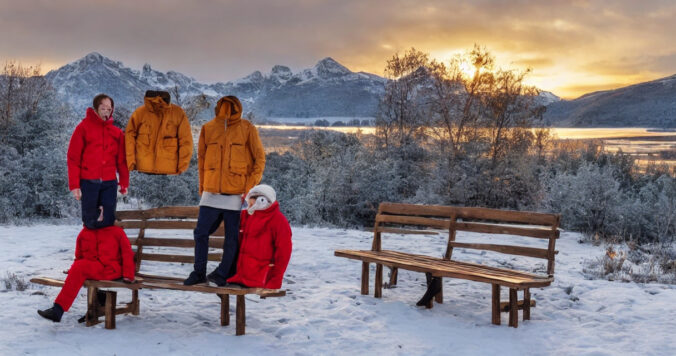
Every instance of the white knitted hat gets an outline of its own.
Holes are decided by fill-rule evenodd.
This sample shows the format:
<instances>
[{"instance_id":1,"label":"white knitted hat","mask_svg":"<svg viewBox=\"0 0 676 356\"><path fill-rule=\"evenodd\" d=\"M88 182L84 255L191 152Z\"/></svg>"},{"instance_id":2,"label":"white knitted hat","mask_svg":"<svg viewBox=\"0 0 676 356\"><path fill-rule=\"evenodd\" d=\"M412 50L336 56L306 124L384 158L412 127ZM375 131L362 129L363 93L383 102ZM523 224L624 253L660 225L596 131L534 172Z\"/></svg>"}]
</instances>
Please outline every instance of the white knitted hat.
<instances>
[{"instance_id":1,"label":"white knitted hat","mask_svg":"<svg viewBox=\"0 0 676 356\"><path fill-rule=\"evenodd\" d=\"M257 210L263 210L268 208L271 204L275 202L276 198L276 194L273 188L267 185L257 185L250 190L246 197L247 203L251 197L257 197L253 205L247 207L248 214L251 215Z\"/></svg>"},{"instance_id":2,"label":"white knitted hat","mask_svg":"<svg viewBox=\"0 0 676 356\"><path fill-rule=\"evenodd\" d=\"M271 186L262 184L255 186L250 190L246 196L246 201L252 196L263 196L267 198L271 202L269 203L274 203L276 200L276 192Z\"/></svg>"}]
</instances>

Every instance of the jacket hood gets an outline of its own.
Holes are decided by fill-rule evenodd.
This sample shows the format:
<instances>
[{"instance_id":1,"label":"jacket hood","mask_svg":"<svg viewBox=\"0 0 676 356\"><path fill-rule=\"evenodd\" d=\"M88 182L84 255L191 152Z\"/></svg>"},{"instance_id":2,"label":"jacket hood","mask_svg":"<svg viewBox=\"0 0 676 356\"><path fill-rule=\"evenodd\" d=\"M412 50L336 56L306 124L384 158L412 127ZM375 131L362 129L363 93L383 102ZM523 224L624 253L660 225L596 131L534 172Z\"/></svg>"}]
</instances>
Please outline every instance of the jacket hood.
<instances>
[{"instance_id":1,"label":"jacket hood","mask_svg":"<svg viewBox=\"0 0 676 356\"><path fill-rule=\"evenodd\" d=\"M113 112L111 110L111 114L108 120L104 121L93 108L89 107L88 109L87 107L85 119L89 121L91 121L95 123L112 123L113 121L113 115L112 117Z\"/></svg>"},{"instance_id":2,"label":"jacket hood","mask_svg":"<svg viewBox=\"0 0 676 356\"><path fill-rule=\"evenodd\" d=\"M229 123L236 121L241 118L242 109L242 105L238 98L234 96L225 96L220 99L217 103L215 110L215 116L218 118L223 118L227 119Z\"/></svg>"},{"instance_id":3,"label":"jacket hood","mask_svg":"<svg viewBox=\"0 0 676 356\"><path fill-rule=\"evenodd\" d=\"M151 112L158 114L162 113L168 109L170 105L165 102L161 97L157 96L155 97L145 97L144 100L144 106Z\"/></svg>"}]
</instances>

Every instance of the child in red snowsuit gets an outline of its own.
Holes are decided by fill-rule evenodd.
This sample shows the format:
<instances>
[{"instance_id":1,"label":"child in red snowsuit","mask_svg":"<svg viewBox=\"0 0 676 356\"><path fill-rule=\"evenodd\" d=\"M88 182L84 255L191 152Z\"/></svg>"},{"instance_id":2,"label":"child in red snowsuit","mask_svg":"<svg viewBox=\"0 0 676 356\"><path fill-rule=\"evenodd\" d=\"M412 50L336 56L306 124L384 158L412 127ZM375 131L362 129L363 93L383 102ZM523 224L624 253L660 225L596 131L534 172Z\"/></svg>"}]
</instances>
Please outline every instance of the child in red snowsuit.
<instances>
[{"instance_id":1,"label":"child in red snowsuit","mask_svg":"<svg viewBox=\"0 0 676 356\"><path fill-rule=\"evenodd\" d=\"M267 185L259 185L252 188L247 195L248 208L241 213L239 256L237 262L236 274L226 281L229 283L239 284L248 287L258 287L272 289L277 289L281 288L284 273L288 265L292 250L292 233L288 221L280 211L275 192L273 188Z\"/></svg>"},{"instance_id":2,"label":"child in red snowsuit","mask_svg":"<svg viewBox=\"0 0 676 356\"><path fill-rule=\"evenodd\" d=\"M98 229L83 228L77 238L75 253L75 260L69 270L65 283L55 301L53 307L45 310L38 310L38 314L55 322L60 322L63 312L69 310L79 291L86 279L99 280L112 280L123 277L125 282L133 282L135 278L135 267L133 259L134 254L132 250L128 239L123 229L115 225Z\"/></svg>"}]
</instances>

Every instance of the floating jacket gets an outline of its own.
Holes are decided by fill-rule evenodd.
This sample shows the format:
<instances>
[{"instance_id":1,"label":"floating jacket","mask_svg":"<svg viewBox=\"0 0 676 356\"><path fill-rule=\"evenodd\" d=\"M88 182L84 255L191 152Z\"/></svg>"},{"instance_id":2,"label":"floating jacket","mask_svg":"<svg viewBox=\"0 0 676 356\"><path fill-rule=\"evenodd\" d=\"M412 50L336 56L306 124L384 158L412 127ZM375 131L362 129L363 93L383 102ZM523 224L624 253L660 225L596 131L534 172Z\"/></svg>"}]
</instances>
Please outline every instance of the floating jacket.
<instances>
[{"instance_id":1,"label":"floating jacket","mask_svg":"<svg viewBox=\"0 0 676 356\"><path fill-rule=\"evenodd\" d=\"M188 169L193 150L193 140L190 125L186 114L179 106L172 104L167 104L160 96L144 98L144 105L136 109L132 115L125 130L127 162L129 170L136 170L140 172L158 174L179 174Z\"/></svg>"},{"instance_id":2,"label":"floating jacket","mask_svg":"<svg viewBox=\"0 0 676 356\"><path fill-rule=\"evenodd\" d=\"M271 206L264 210L257 210L251 215L244 209L241 215L240 241L239 256L237 262L236 274L227 280L228 282L242 284L248 287L259 287L273 289L281 288L284 273L288 265L292 250L292 233L288 221L280 211L278 202L274 202Z\"/></svg>"},{"instance_id":3,"label":"floating jacket","mask_svg":"<svg viewBox=\"0 0 676 356\"><path fill-rule=\"evenodd\" d=\"M69 190L80 188L80 179L101 179L105 181L118 179L115 173L119 173L119 185L126 190L129 185L129 173L127 166L125 152L125 137L121 130L114 126L112 117L106 121L102 120L93 108L87 108L86 116L76 128L70 140L67 155L67 159Z\"/></svg>"},{"instance_id":4,"label":"floating jacket","mask_svg":"<svg viewBox=\"0 0 676 356\"><path fill-rule=\"evenodd\" d=\"M75 254L75 261L83 259L94 261L99 261L104 267L102 278L116 278L120 276L134 281L135 272L134 255L127 236L122 228L115 226L110 226L93 230L94 229L83 228L77 238Z\"/></svg>"},{"instance_id":5,"label":"floating jacket","mask_svg":"<svg viewBox=\"0 0 676 356\"><path fill-rule=\"evenodd\" d=\"M199 138L198 147L199 195L204 191L225 194L243 194L247 192L261 180L265 164L265 153L255 126L248 121L241 118L242 105L235 96L220 98L215 109L216 117L202 126Z\"/></svg>"}]
</instances>

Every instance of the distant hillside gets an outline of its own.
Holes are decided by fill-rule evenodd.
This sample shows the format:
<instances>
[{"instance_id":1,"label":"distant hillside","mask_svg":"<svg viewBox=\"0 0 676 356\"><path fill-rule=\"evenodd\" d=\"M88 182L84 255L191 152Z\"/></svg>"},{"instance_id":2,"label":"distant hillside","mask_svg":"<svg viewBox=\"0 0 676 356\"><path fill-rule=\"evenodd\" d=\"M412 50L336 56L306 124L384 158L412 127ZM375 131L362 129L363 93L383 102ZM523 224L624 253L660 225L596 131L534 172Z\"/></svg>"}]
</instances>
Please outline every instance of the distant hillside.
<instances>
[{"instance_id":1,"label":"distant hillside","mask_svg":"<svg viewBox=\"0 0 676 356\"><path fill-rule=\"evenodd\" d=\"M549 125L562 127L636 127L675 128L676 124L676 75L661 79L633 85L619 89L589 93L573 100L562 100L548 105L544 118Z\"/></svg>"}]
</instances>

